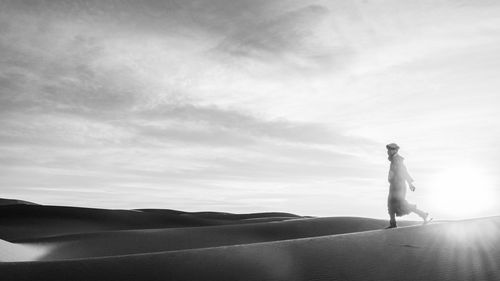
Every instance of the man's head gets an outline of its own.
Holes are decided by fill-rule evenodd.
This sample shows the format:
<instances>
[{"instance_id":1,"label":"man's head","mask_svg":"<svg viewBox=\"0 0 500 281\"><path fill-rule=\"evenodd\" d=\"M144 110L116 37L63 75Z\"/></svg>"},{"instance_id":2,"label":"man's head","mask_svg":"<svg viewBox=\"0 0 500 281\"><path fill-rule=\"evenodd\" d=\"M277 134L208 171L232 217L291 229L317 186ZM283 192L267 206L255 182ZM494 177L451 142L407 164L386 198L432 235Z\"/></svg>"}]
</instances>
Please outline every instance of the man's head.
<instances>
[{"instance_id":1,"label":"man's head","mask_svg":"<svg viewBox=\"0 0 500 281\"><path fill-rule=\"evenodd\" d=\"M395 143L391 143L386 145L388 156L391 157L397 153L399 149L399 146Z\"/></svg>"}]
</instances>

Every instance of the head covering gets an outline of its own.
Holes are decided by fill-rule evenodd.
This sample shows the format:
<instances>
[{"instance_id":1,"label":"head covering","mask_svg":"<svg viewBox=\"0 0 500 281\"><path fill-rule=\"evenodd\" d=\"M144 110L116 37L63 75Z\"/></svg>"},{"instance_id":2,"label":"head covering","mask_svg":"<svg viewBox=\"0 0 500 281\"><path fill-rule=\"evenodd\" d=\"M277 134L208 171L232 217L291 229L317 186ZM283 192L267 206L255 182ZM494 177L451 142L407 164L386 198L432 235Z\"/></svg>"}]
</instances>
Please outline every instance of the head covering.
<instances>
[{"instance_id":1,"label":"head covering","mask_svg":"<svg viewBox=\"0 0 500 281\"><path fill-rule=\"evenodd\" d=\"M392 149L399 150L400 147L395 143L389 143L391 144L387 144L386 147L388 149Z\"/></svg>"}]
</instances>

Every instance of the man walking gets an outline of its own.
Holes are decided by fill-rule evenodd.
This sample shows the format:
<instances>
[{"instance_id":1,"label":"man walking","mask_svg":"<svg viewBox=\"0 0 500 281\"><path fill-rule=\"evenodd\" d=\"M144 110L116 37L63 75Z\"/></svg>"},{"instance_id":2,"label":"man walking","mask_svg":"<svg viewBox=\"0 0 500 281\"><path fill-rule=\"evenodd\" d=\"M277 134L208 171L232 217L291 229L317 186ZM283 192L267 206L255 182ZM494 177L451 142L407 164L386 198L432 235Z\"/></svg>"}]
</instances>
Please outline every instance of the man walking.
<instances>
[{"instance_id":1,"label":"man walking","mask_svg":"<svg viewBox=\"0 0 500 281\"><path fill-rule=\"evenodd\" d=\"M428 222L428 218L429 214L421 210L417 209L416 205L407 203L406 198L407 182L411 191L415 191L415 187L413 184L413 180L409 174L405 165L404 164L404 158L398 154L399 146L394 143L390 144L386 145L389 160L391 163L388 178L390 185L388 200L388 210L390 217L390 226L387 228L393 228L397 227L396 220L396 216L400 217L414 212L424 220L424 224Z\"/></svg>"}]
</instances>

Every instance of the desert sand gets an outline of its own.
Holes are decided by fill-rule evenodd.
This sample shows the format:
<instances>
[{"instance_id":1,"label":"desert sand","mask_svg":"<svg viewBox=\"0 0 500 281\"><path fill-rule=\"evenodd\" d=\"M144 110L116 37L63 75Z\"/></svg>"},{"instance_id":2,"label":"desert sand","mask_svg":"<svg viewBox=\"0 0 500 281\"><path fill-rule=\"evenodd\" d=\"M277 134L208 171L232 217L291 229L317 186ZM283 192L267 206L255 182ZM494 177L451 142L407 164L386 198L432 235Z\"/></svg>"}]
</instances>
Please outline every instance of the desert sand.
<instances>
[{"instance_id":1,"label":"desert sand","mask_svg":"<svg viewBox=\"0 0 500 281\"><path fill-rule=\"evenodd\" d=\"M194 213L172 210L145 209L137 210L113 210L39 205L21 200L1 199L0 204L0 280L257 280L500 280L500 216L461 221L435 222L425 226L412 222L402 222L397 229L384 229L388 221L367 218L345 217L303 217L287 213L234 214L213 212L200 212Z\"/></svg>"}]
</instances>

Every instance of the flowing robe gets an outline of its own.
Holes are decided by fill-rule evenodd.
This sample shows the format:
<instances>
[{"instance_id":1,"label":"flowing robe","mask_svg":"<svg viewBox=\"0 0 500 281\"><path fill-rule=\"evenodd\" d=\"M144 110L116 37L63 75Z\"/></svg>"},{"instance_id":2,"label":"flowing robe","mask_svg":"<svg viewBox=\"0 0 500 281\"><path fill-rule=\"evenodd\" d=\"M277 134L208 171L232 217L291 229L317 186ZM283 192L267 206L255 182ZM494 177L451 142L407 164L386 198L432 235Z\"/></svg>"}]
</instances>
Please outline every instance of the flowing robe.
<instances>
[{"instance_id":1,"label":"flowing robe","mask_svg":"<svg viewBox=\"0 0 500 281\"><path fill-rule=\"evenodd\" d=\"M389 158L391 162L388 176L388 180L390 184L389 190L388 203L388 210L389 214L393 213L399 216L407 215L417 206L410 204L406 201L407 181L409 183L413 182L413 180L409 174L405 165L404 164L404 158L397 154L396 154Z\"/></svg>"}]
</instances>

